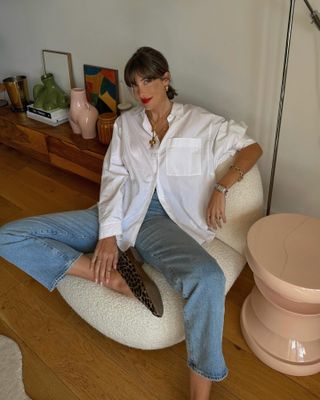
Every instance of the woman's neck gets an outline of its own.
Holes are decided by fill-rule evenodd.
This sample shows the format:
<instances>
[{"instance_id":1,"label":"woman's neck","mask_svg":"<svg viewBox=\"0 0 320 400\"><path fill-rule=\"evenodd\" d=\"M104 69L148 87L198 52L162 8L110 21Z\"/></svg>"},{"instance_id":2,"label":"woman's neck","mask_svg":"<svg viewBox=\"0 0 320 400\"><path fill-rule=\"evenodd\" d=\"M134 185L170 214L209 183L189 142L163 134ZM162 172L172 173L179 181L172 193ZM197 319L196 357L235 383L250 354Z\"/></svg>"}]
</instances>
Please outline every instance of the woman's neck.
<instances>
[{"instance_id":1,"label":"woman's neck","mask_svg":"<svg viewBox=\"0 0 320 400\"><path fill-rule=\"evenodd\" d=\"M167 100L157 107L156 107L153 109L147 110L147 114L155 123L165 116L167 116L170 114L172 106L172 102L168 99Z\"/></svg>"}]
</instances>

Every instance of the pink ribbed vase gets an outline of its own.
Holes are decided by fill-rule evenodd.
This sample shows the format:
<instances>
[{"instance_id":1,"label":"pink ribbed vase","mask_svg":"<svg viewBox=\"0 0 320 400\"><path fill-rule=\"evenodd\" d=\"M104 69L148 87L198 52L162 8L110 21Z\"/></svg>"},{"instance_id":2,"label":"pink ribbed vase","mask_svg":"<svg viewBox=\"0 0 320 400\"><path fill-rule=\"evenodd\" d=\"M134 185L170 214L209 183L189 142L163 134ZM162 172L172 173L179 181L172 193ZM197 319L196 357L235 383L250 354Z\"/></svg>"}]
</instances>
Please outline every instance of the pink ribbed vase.
<instances>
[{"instance_id":1,"label":"pink ribbed vase","mask_svg":"<svg viewBox=\"0 0 320 400\"><path fill-rule=\"evenodd\" d=\"M71 91L70 101L69 122L71 126L72 130L75 134L81 134L84 139L90 139L95 138L96 134L96 124L98 117L98 113L97 109L88 102L86 98L86 94L84 89L80 88L72 88Z\"/></svg>"}]
</instances>

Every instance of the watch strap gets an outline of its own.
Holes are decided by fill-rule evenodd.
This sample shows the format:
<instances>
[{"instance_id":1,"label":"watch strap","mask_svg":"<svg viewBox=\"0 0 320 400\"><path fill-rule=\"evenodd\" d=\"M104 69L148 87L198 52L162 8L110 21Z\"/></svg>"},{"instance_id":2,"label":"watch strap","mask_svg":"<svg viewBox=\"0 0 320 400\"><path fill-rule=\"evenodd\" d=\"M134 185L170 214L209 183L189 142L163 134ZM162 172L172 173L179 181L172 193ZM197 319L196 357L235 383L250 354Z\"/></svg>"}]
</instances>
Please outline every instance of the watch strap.
<instances>
[{"instance_id":1,"label":"watch strap","mask_svg":"<svg viewBox=\"0 0 320 400\"><path fill-rule=\"evenodd\" d=\"M215 183L214 188L216 190L222 193L226 196L228 192L228 188L218 183Z\"/></svg>"}]
</instances>

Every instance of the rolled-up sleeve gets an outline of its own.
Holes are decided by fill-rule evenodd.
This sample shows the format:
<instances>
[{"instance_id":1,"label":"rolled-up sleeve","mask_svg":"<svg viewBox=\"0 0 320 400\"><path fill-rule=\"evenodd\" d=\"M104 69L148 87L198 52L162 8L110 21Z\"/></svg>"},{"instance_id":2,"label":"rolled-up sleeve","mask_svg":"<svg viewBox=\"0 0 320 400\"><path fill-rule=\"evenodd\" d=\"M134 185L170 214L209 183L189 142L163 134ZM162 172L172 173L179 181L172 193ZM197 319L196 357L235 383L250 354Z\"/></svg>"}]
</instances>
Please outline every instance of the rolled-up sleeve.
<instances>
[{"instance_id":1,"label":"rolled-up sleeve","mask_svg":"<svg viewBox=\"0 0 320 400\"><path fill-rule=\"evenodd\" d=\"M215 139L213 148L214 168L215 169L224 161L233 156L236 152L249 145L255 143L246 133L248 127L243 123L239 124L232 120L222 123L219 129Z\"/></svg>"},{"instance_id":2,"label":"rolled-up sleeve","mask_svg":"<svg viewBox=\"0 0 320 400\"><path fill-rule=\"evenodd\" d=\"M99 213L99 239L122 234L122 227L123 209L122 205L123 201L123 193L122 188L128 177L128 172L124 165L122 160L121 131L121 125L119 119L115 123L113 131L113 137L105 157L103 165L101 184L100 193L100 197L98 205Z\"/></svg>"}]
</instances>

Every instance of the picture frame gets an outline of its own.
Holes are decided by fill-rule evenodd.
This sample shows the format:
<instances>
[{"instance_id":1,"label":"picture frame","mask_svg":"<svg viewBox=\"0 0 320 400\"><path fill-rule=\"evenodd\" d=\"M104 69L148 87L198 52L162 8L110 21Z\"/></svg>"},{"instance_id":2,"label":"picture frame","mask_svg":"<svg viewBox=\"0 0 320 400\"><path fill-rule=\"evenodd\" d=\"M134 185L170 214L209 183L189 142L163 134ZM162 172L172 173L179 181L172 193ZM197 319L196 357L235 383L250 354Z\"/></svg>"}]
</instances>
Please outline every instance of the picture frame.
<instances>
[{"instance_id":1,"label":"picture frame","mask_svg":"<svg viewBox=\"0 0 320 400\"><path fill-rule=\"evenodd\" d=\"M73 73L71 53L67 52L58 51L54 50L44 49L42 52L42 58L44 74L51 73L53 74L55 81L60 88L68 94L70 93L71 89L75 87L75 82Z\"/></svg>"},{"instance_id":2,"label":"picture frame","mask_svg":"<svg viewBox=\"0 0 320 400\"><path fill-rule=\"evenodd\" d=\"M84 64L84 81L87 99L90 104L97 108L99 114L106 113L113 113L117 114L117 106L119 102L119 93L118 70L109 68Z\"/></svg>"}]
</instances>

